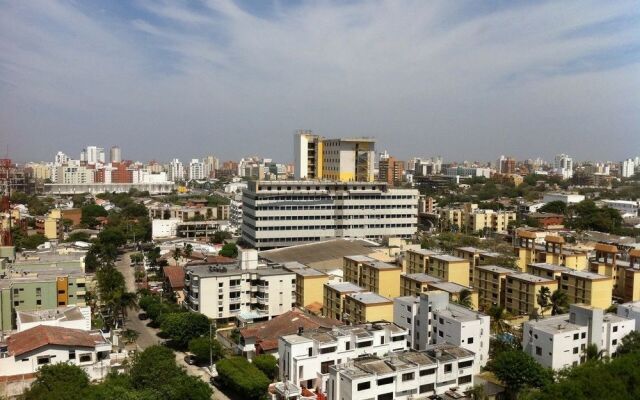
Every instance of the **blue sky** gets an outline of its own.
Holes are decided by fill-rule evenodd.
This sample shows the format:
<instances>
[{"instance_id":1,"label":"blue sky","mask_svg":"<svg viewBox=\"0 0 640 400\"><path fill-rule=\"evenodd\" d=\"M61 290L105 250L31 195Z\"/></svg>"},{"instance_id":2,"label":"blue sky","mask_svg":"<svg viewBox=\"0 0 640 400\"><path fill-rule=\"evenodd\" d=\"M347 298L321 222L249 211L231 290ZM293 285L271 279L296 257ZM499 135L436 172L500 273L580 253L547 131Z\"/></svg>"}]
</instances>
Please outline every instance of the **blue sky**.
<instances>
[{"instance_id":1,"label":"blue sky","mask_svg":"<svg viewBox=\"0 0 640 400\"><path fill-rule=\"evenodd\" d=\"M326 136L375 136L378 148L400 157L442 155L449 160L491 160L504 153L524 158L567 153L579 159L619 159L640 155L640 8L637 1L378 1L136 0L126 1L0 0L0 144L8 144L12 157L19 160L50 160L58 149L77 157L84 145L122 146L125 157L139 160L199 157L211 153L227 159L256 154L290 162L294 129L311 129Z\"/></svg>"}]
</instances>

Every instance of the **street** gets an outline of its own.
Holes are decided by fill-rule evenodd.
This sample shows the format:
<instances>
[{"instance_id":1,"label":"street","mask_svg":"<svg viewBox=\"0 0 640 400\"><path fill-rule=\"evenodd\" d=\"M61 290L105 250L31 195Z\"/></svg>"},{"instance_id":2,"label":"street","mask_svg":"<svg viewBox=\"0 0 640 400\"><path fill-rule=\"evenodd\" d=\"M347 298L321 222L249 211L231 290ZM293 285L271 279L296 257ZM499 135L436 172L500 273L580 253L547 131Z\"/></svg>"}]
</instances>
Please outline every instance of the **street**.
<instances>
[{"instance_id":1,"label":"street","mask_svg":"<svg viewBox=\"0 0 640 400\"><path fill-rule=\"evenodd\" d=\"M147 326L149 320L141 321L138 317L139 312L130 307L125 323L126 328L135 330L140 334L136 342L139 352L148 347L161 343L162 339L157 336L159 330ZM127 291L136 292L135 279L135 268L131 267L130 251L122 256L122 260L116 263L116 269L123 274ZM185 353L179 351L175 351L176 357L176 361L180 366L184 367L188 374L199 377L209 385L209 374L207 368L199 367L195 365L189 365L184 361ZM213 388L214 392L212 399L221 400L228 400L230 399L216 388Z\"/></svg>"}]
</instances>

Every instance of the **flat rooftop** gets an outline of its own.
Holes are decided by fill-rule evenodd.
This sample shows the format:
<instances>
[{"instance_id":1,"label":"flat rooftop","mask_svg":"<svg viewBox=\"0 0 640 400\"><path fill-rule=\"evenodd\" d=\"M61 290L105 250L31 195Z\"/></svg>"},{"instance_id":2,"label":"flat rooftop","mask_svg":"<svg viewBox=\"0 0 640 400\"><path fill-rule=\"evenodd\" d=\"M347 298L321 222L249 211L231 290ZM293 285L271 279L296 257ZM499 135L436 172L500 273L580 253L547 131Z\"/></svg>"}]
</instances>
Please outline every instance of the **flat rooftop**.
<instances>
[{"instance_id":1,"label":"flat rooftop","mask_svg":"<svg viewBox=\"0 0 640 400\"><path fill-rule=\"evenodd\" d=\"M459 247L455 249L459 250L472 253L478 253L482 252L482 250L478 248L470 246L466 246L462 247Z\"/></svg>"},{"instance_id":2,"label":"flat rooftop","mask_svg":"<svg viewBox=\"0 0 640 400\"><path fill-rule=\"evenodd\" d=\"M407 251L425 256L431 256L436 255L441 253L434 251L426 249L411 249Z\"/></svg>"},{"instance_id":3,"label":"flat rooftop","mask_svg":"<svg viewBox=\"0 0 640 400\"><path fill-rule=\"evenodd\" d=\"M188 276L190 271L192 275L196 275L202 278L213 277L219 277L239 275L245 273L252 273L261 276L287 275L295 273L281 266L271 267L260 267L256 269L241 269L239 262L235 264L223 264L219 265L217 264L205 265L187 266L185 271Z\"/></svg>"},{"instance_id":4,"label":"flat rooftop","mask_svg":"<svg viewBox=\"0 0 640 400\"><path fill-rule=\"evenodd\" d=\"M364 264L372 268L380 270L389 269L401 269L401 267L396 265L384 262L371 257L366 256L362 255L357 255L353 256L345 256L346 259L352 260L356 262Z\"/></svg>"},{"instance_id":5,"label":"flat rooftop","mask_svg":"<svg viewBox=\"0 0 640 400\"><path fill-rule=\"evenodd\" d=\"M405 274L401 275L408 279L416 281L423 283L440 282L443 280L441 279L425 273L414 273L412 274Z\"/></svg>"},{"instance_id":6,"label":"flat rooftop","mask_svg":"<svg viewBox=\"0 0 640 400\"><path fill-rule=\"evenodd\" d=\"M516 270L498 266L494 265L480 265L475 267L476 269L480 269L480 270L492 272L501 274L506 273L514 273L518 272Z\"/></svg>"},{"instance_id":7,"label":"flat rooftop","mask_svg":"<svg viewBox=\"0 0 640 400\"><path fill-rule=\"evenodd\" d=\"M515 273L510 276L510 278L528 282L529 283L534 283L557 282L555 279L551 279L534 275L527 273Z\"/></svg>"},{"instance_id":8,"label":"flat rooftop","mask_svg":"<svg viewBox=\"0 0 640 400\"><path fill-rule=\"evenodd\" d=\"M334 290L340 293L346 293L361 292L365 290L357 285L354 284L350 282L329 282L325 284L325 285Z\"/></svg>"},{"instance_id":9,"label":"flat rooftop","mask_svg":"<svg viewBox=\"0 0 640 400\"><path fill-rule=\"evenodd\" d=\"M305 265L298 262L289 262L284 264L285 268L299 275L304 276L326 276L325 273L309 267Z\"/></svg>"},{"instance_id":10,"label":"flat rooftop","mask_svg":"<svg viewBox=\"0 0 640 400\"><path fill-rule=\"evenodd\" d=\"M355 300L368 305L373 304L392 303L392 300L388 298L373 292L360 292L356 293L351 293L347 295Z\"/></svg>"},{"instance_id":11,"label":"flat rooftop","mask_svg":"<svg viewBox=\"0 0 640 400\"><path fill-rule=\"evenodd\" d=\"M449 303L447 309L437 311L438 316L445 316L458 321L465 322L474 321L479 319L479 316L483 316L485 315L462 306L453 303Z\"/></svg>"},{"instance_id":12,"label":"flat rooftop","mask_svg":"<svg viewBox=\"0 0 640 400\"><path fill-rule=\"evenodd\" d=\"M22 323L26 323L42 321L54 321L52 320L69 321L84 320L84 316L80 310L80 308L76 306L71 306L67 307L63 307L54 309L50 309L34 311L17 311L17 317Z\"/></svg>"},{"instance_id":13,"label":"flat rooftop","mask_svg":"<svg viewBox=\"0 0 640 400\"><path fill-rule=\"evenodd\" d=\"M571 271L571 269L567 267L554 264L544 263L531 263L533 264L529 264L529 266L546 270L548 271L559 272Z\"/></svg>"},{"instance_id":14,"label":"flat rooftop","mask_svg":"<svg viewBox=\"0 0 640 400\"><path fill-rule=\"evenodd\" d=\"M447 262L467 262L467 260L463 258L457 257L451 255L445 254L435 254L437 255L433 255L430 257L437 260L441 260Z\"/></svg>"},{"instance_id":15,"label":"flat rooftop","mask_svg":"<svg viewBox=\"0 0 640 400\"><path fill-rule=\"evenodd\" d=\"M578 330L585 327L575 324L569 323L569 314L564 314L562 315L554 316L526 322L531 326L539 330L550 334L554 334Z\"/></svg>"},{"instance_id":16,"label":"flat rooftop","mask_svg":"<svg viewBox=\"0 0 640 400\"><path fill-rule=\"evenodd\" d=\"M444 281L429 283L430 287L450 293L458 293L463 290L467 290L473 292L476 290L471 287L465 286L457 283Z\"/></svg>"},{"instance_id":17,"label":"flat rooftop","mask_svg":"<svg viewBox=\"0 0 640 400\"><path fill-rule=\"evenodd\" d=\"M595 273L587 271L568 270L568 271L563 272L563 274L576 277L578 278L592 280L597 280L610 279L609 277Z\"/></svg>"}]
</instances>

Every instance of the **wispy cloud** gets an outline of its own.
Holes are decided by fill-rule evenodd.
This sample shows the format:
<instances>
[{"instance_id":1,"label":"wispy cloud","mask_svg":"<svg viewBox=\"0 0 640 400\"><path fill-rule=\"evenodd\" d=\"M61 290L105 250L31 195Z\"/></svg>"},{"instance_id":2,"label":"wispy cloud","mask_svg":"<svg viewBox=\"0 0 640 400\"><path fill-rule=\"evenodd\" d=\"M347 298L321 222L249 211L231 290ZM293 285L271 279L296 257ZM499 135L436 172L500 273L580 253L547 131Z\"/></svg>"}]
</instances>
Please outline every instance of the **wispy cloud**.
<instances>
[{"instance_id":1,"label":"wispy cloud","mask_svg":"<svg viewBox=\"0 0 640 400\"><path fill-rule=\"evenodd\" d=\"M504 7L481 7L476 2L427 1L280 2L262 3L259 10L228 0L176 1L139 0L130 7L99 2L93 5L68 1L13 1L0 3L0 105L0 116L11 146L21 158L47 157L58 148L74 153L87 144L121 144L130 157L142 158L217 154L233 157L255 153L291 160L291 135L295 128L310 128L327 135L376 135L379 148L386 148L401 157L440 153L449 158L493 158L500 152L522 157L567 152L583 158L621 158L640 146L640 23L640 12L635 1L606 2L584 1L509 3Z\"/></svg>"}]
</instances>

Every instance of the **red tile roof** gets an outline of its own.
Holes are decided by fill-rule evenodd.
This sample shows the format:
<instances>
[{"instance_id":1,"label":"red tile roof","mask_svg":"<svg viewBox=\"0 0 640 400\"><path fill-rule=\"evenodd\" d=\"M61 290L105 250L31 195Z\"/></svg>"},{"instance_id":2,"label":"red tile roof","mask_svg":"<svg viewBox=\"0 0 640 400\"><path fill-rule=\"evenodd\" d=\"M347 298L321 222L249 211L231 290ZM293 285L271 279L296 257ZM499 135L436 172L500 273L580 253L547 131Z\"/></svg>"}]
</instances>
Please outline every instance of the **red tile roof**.
<instances>
[{"instance_id":1,"label":"red tile roof","mask_svg":"<svg viewBox=\"0 0 640 400\"><path fill-rule=\"evenodd\" d=\"M342 322L328 318L323 318L308 314L298 309L294 309L268 321L257 323L240 330L240 334L245 338L255 337L258 345L265 351L272 348L277 348L278 337L286 335L295 334L300 326L307 330L322 328L330 329L332 327L342 325Z\"/></svg>"},{"instance_id":2,"label":"red tile roof","mask_svg":"<svg viewBox=\"0 0 640 400\"><path fill-rule=\"evenodd\" d=\"M75 329L51 326L40 325L30 329L14 334L7 339L8 351L10 355L19 356L30 351L49 345L69 346L94 348L98 345L108 343L100 334L93 332Z\"/></svg>"},{"instance_id":3,"label":"red tile roof","mask_svg":"<svg viewBox=\"0 0 640 400\"><path fill-rule=\"evenodd\" d=\"M185 273L183 268L179 266L167 266L163 268L164 275L168 280L170 285L173 290L180 290L184 288Z\"/></svg>"}]
</instances>

